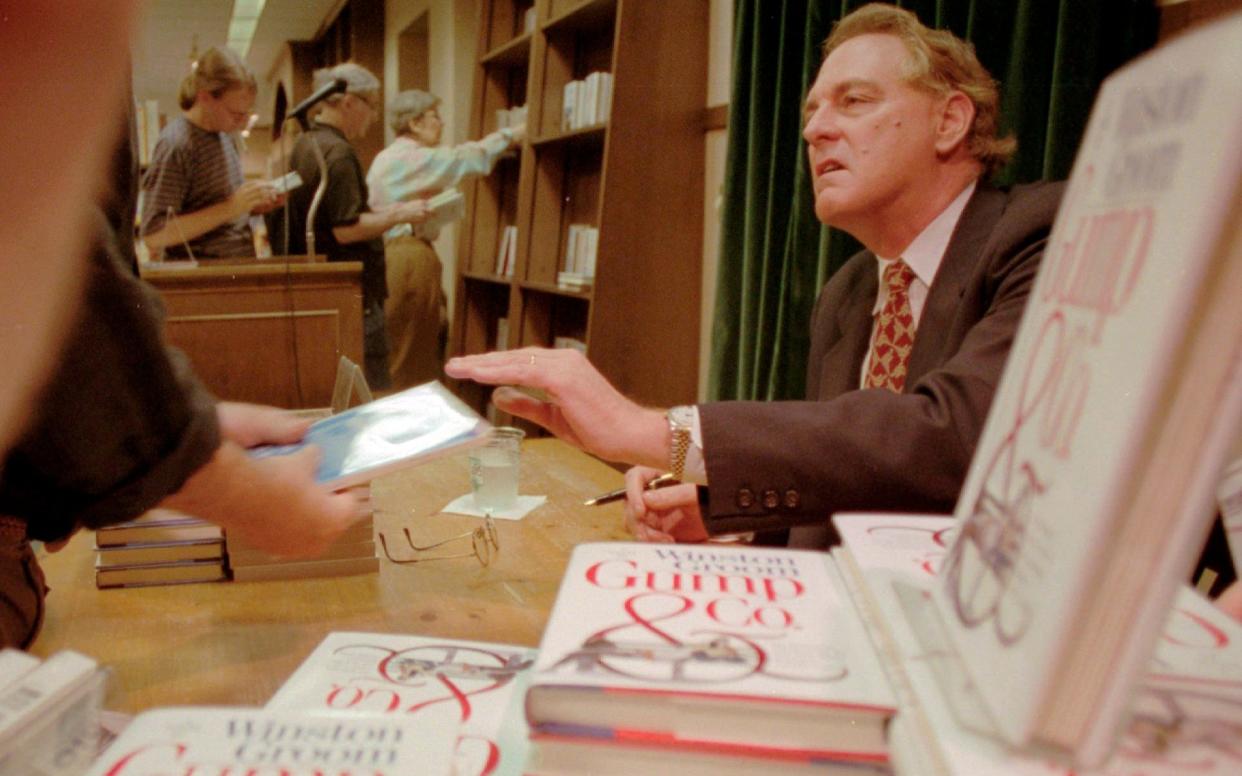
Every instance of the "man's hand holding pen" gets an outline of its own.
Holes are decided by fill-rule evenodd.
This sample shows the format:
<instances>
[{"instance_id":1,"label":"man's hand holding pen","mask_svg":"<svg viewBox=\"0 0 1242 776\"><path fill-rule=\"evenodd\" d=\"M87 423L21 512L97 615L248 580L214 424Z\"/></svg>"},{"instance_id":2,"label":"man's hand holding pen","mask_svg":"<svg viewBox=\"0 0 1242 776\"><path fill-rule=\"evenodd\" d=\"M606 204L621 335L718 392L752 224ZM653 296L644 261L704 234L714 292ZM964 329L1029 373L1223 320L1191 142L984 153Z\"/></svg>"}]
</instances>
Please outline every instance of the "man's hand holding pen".
<instances>
[{"instance_id":1,"label":"man's hand holding pen","mask_svg":"<svg viewBox=\"0 0 1242 776\"><path fill-rule=\"evenodd\" d=\"M698 503L697 486L692 483L678 483L670 478L654 488L650 484L665 476L660 470L641 466L630 468L626 475L626 527L638 540L656 542L705 542L709 537L704 525Z\"/></svg>"},{"instance_id":2,"label":"man's hand holding pen","mask_svg":"<svg viewBox=\"0 0 1242 776\"><path fill-rule=\"evenodd\" d=\"M626 486L604 493L584 501L583 506L594 506L608 504L625 498L627 493ZM664 473L646 483L646 489L651 490L662 487L678 484L678 482L671 473Z\"/></svg>"}]
</instances>

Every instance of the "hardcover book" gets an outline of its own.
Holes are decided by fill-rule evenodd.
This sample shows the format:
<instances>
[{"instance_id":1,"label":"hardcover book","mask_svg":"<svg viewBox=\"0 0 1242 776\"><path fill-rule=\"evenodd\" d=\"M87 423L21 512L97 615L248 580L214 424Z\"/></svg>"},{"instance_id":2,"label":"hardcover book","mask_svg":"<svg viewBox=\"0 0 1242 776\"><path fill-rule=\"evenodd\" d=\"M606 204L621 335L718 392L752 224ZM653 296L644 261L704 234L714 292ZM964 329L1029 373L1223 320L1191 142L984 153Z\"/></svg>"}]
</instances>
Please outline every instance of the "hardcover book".
<instances>
[{"instance_id":1,"label":"hardcover book","mask_svg":"<svg viewBox=\"0 0 1242 776\"><path fill-rule=\"evenodd\" d=\"M486 776L522 773L527 751L527 730L520 706L535 652L527 647L397 634L335 632L326 637L269 701L266 708L330 714L377 714L399 722L411 731L436 730L454 740L454 773L458 776Z\"/></svg>"},{"instance_id":2,"label":"hardcover book","mask_svg":"<svg viewBox=\"0 0 1242 776\"><path fill-rule=\"evenodd\" d=\"M673 749L811 763L842 762L873 764L887 762L884 727L894 711L894 699L831 559L826 554L734 546L678 546L616 542L578 545L574 550L544 634L527 698L527 718L536 734L641 743Z\"/></svg>"},{"instance_id":3,"label":"hardcover book","mask_svg":"<svg viewBox=\"0 0 1242 776\"><path fill-rule=\"evenodd\" d=\"M865 618L900 698L900 714L890 728L890 749L898 776L977 776L982 773L1021 776L1183 776L1190 773L1218 776L1237 773L1242 754L1242 627L1186 586L1180 588L1127 713L1128 720L1115 754L1097 769L1072 770L1050 758L1018 752L969 726L973 717L985 713L960 658L926 636L942 626L930 598L940 568L954 540L957 526L951 517L878 514L839 514L833 518L844 544L834 551L857 604L868 613Z\"/></svg>"},{"instance_id":4,"label":"hardcover book","mask_svg":"<svg viewBox=\"0 0 1242 776\"><path fill-rule=\"evenodd\" d=\"M1242 149L1242 107L1237 85L1242 63L1242 15L1236 15L1173 40L1113 74L1101 88L1003 376L956 507L963 528L947 559L935 596L952 643L976 682L999 735L1016 746L1048 747L1084 766L1098 764L1108 755L1178 588L1191 574L1214 517L1214 489L1242 418Z\"/></svg>"},{"instance_id":5,"label":"hardcover book","mask_svg":"<svg viewBox=\"0 0 1242 776\"><path fill-rule=\"evenodd\" d=\"M490 424L437 382L433 381L343 411L312 424L303 441L295 445L267 446L252 449L250 454L260 457L289 454L311 443L323 450L316 480L337 489L367 482L383 474L418 464L449 453L463 450L485 441Z\"/></svg>"},{"instance_id":6,"label":"hardcover book","mask_svg":"<svg viewBox=\"0 0 1242 776\"><path fill-rule=\"evenodd\" d=\"M136 716L93 764L86 776L166 776L173 774L292 776L408 776L412 774L446 776L451 773L452 739L447 730L413 729L396 720L377 716L338 718L246 708L200 707L171 707L144 712Z\"/></svg>"}]
</instances>

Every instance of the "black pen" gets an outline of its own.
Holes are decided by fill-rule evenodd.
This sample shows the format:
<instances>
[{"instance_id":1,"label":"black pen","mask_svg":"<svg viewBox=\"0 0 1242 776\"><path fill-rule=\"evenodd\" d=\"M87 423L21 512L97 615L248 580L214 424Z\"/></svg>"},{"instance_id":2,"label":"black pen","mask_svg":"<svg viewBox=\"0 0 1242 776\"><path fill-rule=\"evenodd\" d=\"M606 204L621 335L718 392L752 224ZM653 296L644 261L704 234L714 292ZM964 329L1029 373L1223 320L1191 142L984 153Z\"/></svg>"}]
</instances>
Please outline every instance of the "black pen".
<instances>
[{"instance_id":1,"label":"black pen","mask_svg":"<svg viewBox=\"0 0 1242 776\"><path fill-rule=\"evenodd\" d=\"M626 494L626 489L623 487L583 501L583 506L592 506L605 504L624 499ZM671 473L665 473L653 479L647 483L646 489L650 490L678 483Z\"/></svg>"}]
</instances>

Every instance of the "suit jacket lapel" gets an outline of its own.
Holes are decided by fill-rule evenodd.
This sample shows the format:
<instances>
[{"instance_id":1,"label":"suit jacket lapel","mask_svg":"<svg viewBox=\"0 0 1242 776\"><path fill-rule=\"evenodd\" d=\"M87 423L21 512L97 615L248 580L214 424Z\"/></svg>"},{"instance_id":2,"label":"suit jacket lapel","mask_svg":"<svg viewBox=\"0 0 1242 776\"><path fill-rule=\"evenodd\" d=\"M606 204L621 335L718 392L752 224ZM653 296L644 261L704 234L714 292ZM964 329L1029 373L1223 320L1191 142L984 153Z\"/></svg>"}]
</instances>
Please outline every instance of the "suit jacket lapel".
<instances>
[{"instance_id":1,"label":"suit jacket lapel","mask_svg":"<svg viewBox=\"0 0 1242 776\"><path fill-rule=\"evenodd\" d=\"M946 252L929 292L920 320L909 362L905 387L907 391L928 371L943 360L940 356L962 297L979 262L979 254L1005 207L1007 196L1002 192L981 182L965 208L947 247Z\"/></svg>"},{"instance_id":2,"label":"suit jacket lapel","mask_svg":"<svg viewBox=\"0 0 1242 776\"><path fill-rule=\"evenodd\" d=\"M821 371L817 398L824 399L858 388L861 374L861 366L869 346L872 326L872 313L878 288L878 281L874 255L868 252L855 291L846 303L836 309L836 322L841 335L828 351L818 367Z\"/></svg>"}]
</instances>

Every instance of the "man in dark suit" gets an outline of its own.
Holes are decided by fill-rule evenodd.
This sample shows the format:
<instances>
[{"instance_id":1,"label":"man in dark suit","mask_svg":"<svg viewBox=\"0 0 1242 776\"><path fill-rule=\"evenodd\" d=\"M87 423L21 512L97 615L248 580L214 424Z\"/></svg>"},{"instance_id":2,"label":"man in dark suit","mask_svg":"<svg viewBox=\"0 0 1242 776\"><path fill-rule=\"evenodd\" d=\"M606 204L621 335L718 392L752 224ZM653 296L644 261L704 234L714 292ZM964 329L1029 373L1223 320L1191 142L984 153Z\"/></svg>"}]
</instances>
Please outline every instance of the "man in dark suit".
<instances>
[{"instance_id":1,"label":"man in dark suit","mask_svg":"<svg viewBox=\"0 0 1242 776\"><path fill-rule=\"evenodd\" d=\"M998 92L969 45L946 32L927 29L908 11L871 4L842 19L825 45L825 60L807 98L804 125L819 220L854 235L866 246L826 285L815 310L806 402L724 402L660 411L638 407L618 394L577 353L528 349L455 359L445 369L450 375L492 383L534 386L547 392L547 402L504 387L495 393L495 403L606 459L642 464L627 475L627 522L640 539L694 541L710 535L796 526L792 544L821 547L829 542L827 518L841 509L951 511L998 382L1059 201L1060 187L1048 184L1004 193L983 182L1012 153L1013 141L996 137ZM696 484L646 491L643 486L663 469Z\"/></svg>"}]
</instances>

